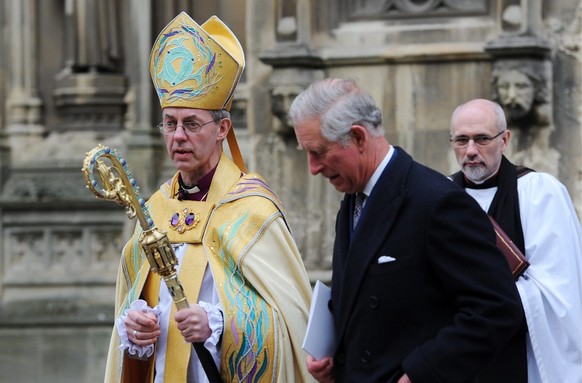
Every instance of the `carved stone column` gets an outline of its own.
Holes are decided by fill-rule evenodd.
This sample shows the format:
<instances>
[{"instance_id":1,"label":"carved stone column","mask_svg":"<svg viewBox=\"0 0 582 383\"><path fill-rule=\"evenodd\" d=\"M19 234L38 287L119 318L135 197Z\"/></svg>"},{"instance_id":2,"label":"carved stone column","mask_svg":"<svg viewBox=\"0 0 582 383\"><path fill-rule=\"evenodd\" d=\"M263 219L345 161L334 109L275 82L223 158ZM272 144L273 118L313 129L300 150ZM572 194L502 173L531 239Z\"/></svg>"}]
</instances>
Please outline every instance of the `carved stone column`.
<instances>
[{"instance_id":1,"label":"carved stone column","mask_svg":"<svg viewBox=\"0 0 582 383\"><path fill-rule=\"evenodd\" d=\"M166 154L162 136L154 125L158 120L152 122L152 118L161 118L159 103L152 86L149 69L149 58L152 45L158 31L153 31L154 7L152 0L129 0L128 5L128 11L132 16L134 27L127 31L130 35L126 39L132 43L127 47L128 55L126 62L128 80L131 84L126 96L127 110L125 117L126 134L125 143L127 150L126 159L131 168L133 175L139 183L142 194L147 198L165 179L164 169L170 168L171 164Z\"/></svg>"},{"instance_id":2,"label":"carved stone column","mask_svg":"<svg viewBox=\"0 0 582 383\"><path fill-rule=\"evenodd\" d=\"M541 0L505 0L502 5L500 25L502 29L500 36L487 44L486 50L493 58L492 80L494 91L492 98L498 101L504 108L509 126L513 133L512 145L508 154L514 163L550 173L557 176L559 171L560 152L551 146L551 135L555 128L553 120L552 87L553 82L550 44L541 37Z\"/></svg>"},{"instance_id":3,"label":"carved stone column","mask_svg":"<svg viewBox=\"0 0 582 383\"><path fill-rule=\"evenodd\" d=\"M64 67L57 77L55 96L57 106L60 110L62 122L59 128L62 131L120 131L123 125L125 82L123 75L121 75L118 24L118 4L112 0L65 0L65 42Z\"/></svg>"},{"instance_id":4,"label":"carved stone column","mask_svg":"<svg viewBox=\"0 0 582 383\"><path fill-rule=\"evenodd\" d=\"M11 175L4 185L0 197L1 202L13 199L29 202L47 202L53 200L66 200L70 191L83 192L78 172L80 160L88 150L101 141L111 145L118 144L123 120L125 87L124 79L117 64L119 52L115 42L120 38L116 26L118 13L115 8L119 5L114 0L64 0L66 30L55 31L55 38L62 35L67 43L63 58L64 68L58 75L54 92L59 120L50 127L42 126L41 115L43 106L37 90L39 81L36 77L42 65L41 49L37 46L40 2L36 0L9 1L11 47L10 70L11 87L7 98L8 122L7 132L12 154ZM57 167L60 177L54 178L46 176Z\"/></svg>"},{"instance_id":5,"label":"carved stone column","mask_svg":"<svg viewBox=\"0 0 582 383\"><path fill-rule=\"evenodd\" d=\"M38 92L37 65L37 53L38 49L37 42L37 1L33 0L12 1L8 5L8 15L7 20L10 32L9 37L9 86L6 102L7 130L6 130L9 144L12 149L12 161L16 165L28 160L27 149L39 144L45 131L41 118L42 102Z\"/></svg>"}]
</instances>

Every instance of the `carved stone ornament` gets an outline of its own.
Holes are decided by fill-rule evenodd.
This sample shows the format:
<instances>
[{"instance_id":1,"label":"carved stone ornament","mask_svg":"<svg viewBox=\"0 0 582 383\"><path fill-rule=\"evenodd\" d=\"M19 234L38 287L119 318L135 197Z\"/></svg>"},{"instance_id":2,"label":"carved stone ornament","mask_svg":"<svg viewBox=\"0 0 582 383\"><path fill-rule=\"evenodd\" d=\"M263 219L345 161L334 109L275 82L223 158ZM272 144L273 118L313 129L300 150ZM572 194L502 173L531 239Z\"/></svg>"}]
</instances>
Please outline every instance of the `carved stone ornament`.
<instances>
[{"instance_id":1,"label":"carved stone ornament","mask_svg":"<svg viewBox=\"0 0 582 383\"><path fill-rule=\"evenodd\" d=\"M489 6L487 0L366 0L362 1L350 0L348 2L353 17L374 18L381 18L402 15L419 16L421 17L439 15L452 15L469 13L483 13L488 11Z\"/></svg>"},{"instance_id":2,"label":"carved stone ornament","mask_svg":"<svg viewBox=\"0 0 582 383\"><path fill-rule=\"evenodd\" d=\"M494 68L492 74L492 82L494 90L494 97L504 108L509 124L514 123L518 125L547 125L550 116L544 111L545 107L548 103L548 93L547 76L544 70L543 62L528 60L501 60L494 64Z\"/></svg>"},{"instance_id":3,"label":"carved stone ornament","mask_svg":"<svg viewBox=\"0 0 582 383\"><path fill-rule=\"evenodd\" d=\"M271 89L271 110L276 119L274 126L274 132L285 136L293 134L293 129L288 120L288 111L291 104L298 94L302 92L305 88L298 84L279 84Z\"/></svg>"}]
</instances>

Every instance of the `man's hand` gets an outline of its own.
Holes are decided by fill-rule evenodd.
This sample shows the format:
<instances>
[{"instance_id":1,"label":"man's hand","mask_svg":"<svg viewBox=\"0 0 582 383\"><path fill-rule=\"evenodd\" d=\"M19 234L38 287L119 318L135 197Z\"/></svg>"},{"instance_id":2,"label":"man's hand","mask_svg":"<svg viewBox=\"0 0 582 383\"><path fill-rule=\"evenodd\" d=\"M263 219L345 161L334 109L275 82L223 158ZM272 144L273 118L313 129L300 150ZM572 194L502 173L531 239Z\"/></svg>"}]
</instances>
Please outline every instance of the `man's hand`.
<instances>
[{"instance_id":1,"label":"man's hand","mask_svg":"<svg viewBox=\"0 0 582 383\"><path fill-rule=\"evenodd\" d=\"M310 355L308 355L306 360L307 366L309 372L318 382L323 383L334 383L333 370L333 359L328 357L320 360L317 360Z\"/></svg>"},{"instance_id":2,"label":"man's hand","mask_svg":"<svg viewBox=\"0 0 582 383\"><path fill-rule=\"evenodd\" d=\"M147 346L155 343L160 335L161 333L156 315L152 313L146 313L139 310L128 310L126 320L125 318L126 331L128 338L135 344L141 346Z\"/></svg>"},{"instance_id":3,"label":"man's hand","mask_svg":"<svg viewBox=\"0 0 582 383\"><path fill-rule=\"evenodd\" d=\"M185 341L192 343L204 342L211 336L212 332L211 328L209 327L208 314L203 308L198 305L193 305L189 308L180 310L176 312L174 318L181 333Z\"/></svg>"}]
</instances>

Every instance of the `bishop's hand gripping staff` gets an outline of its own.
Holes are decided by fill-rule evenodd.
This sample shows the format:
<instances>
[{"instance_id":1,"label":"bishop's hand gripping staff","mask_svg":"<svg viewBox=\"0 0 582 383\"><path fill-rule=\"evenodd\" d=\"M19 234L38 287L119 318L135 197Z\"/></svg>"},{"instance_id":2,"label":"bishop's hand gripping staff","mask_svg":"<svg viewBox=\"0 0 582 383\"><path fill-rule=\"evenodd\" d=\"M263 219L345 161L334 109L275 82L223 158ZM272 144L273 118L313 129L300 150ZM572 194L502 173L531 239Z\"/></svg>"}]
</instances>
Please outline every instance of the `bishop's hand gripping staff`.
<instances>
[{"instance_id":1,"label":"bishop's hand gripping staff","mask_svg":"<svg viewBox=\"0 0 582 383\"><path fill-rule=\"evenodd\" d=\"M153 271L162 277L178 310L190 307L175 270L178 263L177 259L167 235L156 227L140 194L139 189L124 159L112 148L106 146L98 145L86 154L82 169L88 189L100 199L113 201L126 208L126 213L130 219L137 217L143 231L139 238L139 242ZM210 382L222 382L220 374L209 351L204 347L203 343L192 343L199 358L203 368ZM103 189L95 178L94 174L98 172ZM103 158L108 159L112 166L107 165Z\"/></svg>"}]
</instances>

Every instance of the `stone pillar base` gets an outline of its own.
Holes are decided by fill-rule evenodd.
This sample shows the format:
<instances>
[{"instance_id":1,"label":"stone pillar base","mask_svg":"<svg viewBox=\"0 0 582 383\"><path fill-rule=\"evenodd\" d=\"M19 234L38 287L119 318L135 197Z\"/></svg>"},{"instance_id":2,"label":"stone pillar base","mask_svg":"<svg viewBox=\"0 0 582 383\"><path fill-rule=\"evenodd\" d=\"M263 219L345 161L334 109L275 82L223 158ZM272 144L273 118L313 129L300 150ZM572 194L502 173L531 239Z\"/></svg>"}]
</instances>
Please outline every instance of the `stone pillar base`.
<instances>
[{"instance_id":1,"label":"stone pillar base","mask_svg":"<svg viewBox=\"0 0 582 383\"><path fill-rule=\"evenodd\" d=\"M62 122L58 129L64 131L71 130L120 131L123 127L125 107L124 97L125 93L125 78L121 75L116 74L94 73L73 73L60 76L57 80L57 88L54 93L57 107L61 110Z\"/></svg>"}]
</instances>

